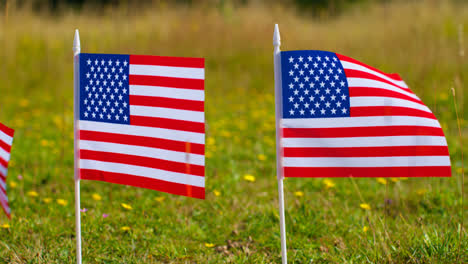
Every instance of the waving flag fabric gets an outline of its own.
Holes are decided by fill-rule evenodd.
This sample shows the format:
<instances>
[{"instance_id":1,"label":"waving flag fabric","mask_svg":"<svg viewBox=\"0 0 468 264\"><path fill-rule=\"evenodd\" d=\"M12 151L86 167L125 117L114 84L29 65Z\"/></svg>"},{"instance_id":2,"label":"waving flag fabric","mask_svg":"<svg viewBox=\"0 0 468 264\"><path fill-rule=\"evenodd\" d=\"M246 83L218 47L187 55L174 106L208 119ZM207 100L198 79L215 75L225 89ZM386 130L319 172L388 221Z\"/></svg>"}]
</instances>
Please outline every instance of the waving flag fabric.
<instances>
[{"instance_id":1,"label":"waving flag fabric","mask_svg":"<svg viewBox=\"0 0 468 264\"><path fill-rule=\"evenodd\" d=\"M282 146L283 158L282 163L285 177L413 177L430 176L447 177L451 176L450 158L445 137L438 121L428 107L410 90L402 79L397 74L387 74L353 59L331 52L307 50L281 52L282 84Z\"/></svg>"},{"instance_id":2,"label":"waving flag fabric","mask_svg":"<svg viewBox=\"0 0 468 264\"><path fill-rule=\"evenodd\" d=\"M79 166L81 179L102 181L135 186L181 195L204 199L205 193L204 165L205 139L204 108L204 59L132 55L88 54L81 53L79 59L80 63L79 112Z\"/></svg>"},{"instance_id":3,"label":"waving flag fabric","mask_svg":"<svg viewBox=\"0 0 468 264\"><path fill-rule=\"evenodd\" d=\"M8 163L10 159L11 148L13 140L14 130L5 126L0 122L0 203L4 211L9 218L11 213L11 212L6 191L7 187L6 183L6 179L8 167Z\"/></svg>"}]
</instances>

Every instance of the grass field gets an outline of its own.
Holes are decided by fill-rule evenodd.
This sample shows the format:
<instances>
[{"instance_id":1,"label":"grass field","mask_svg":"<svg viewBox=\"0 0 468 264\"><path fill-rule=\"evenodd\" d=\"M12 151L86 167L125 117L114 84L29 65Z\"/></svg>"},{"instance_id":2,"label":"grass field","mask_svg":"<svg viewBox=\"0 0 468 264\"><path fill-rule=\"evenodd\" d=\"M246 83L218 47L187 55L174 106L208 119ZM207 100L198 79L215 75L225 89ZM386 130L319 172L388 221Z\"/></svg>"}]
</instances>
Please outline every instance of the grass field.
<instances>
[{"instance_id":1,"label":"grass field","mask_svg":"<svg viewBox=\"0 0 468 264\"><path fill-rule=\"evenodd\" d=\"M468 235L462 220L468 217L467 195L462 209L462 153L468 150L467 108L468 5L446 1L417 1L413 3L358 6L337 17L313 18L279 6L253 5L237 8L227 5L222 8L174 7L162 4L144 10L106 9L101 17L92 12L71 13L55 16L33 14L27 11L10 9L7 16L0 17L0 120L16 130L8 179L8 194L12 211L12 221L0 214L0 263L73 263L75 259L73 160L73 107L72 44L75 27L80 30L82 52L120 53L206 57L206 117L207 123L206 200L190 199L143 189L83 180L81 191L82 207L89 209L82 214L83 258L85 263L281 263L275 160L274 92L272 35L274 23L279 23L284 50L301 49L319 49L335 51L360 60L388 72L398 72L439 118L448 140L453 168L453 178L427 178L355 179L285 179L285 200L289 263L468 263ZM456 93L462 136L458 134L452 87Z\"/></svg>"}]
</instances>

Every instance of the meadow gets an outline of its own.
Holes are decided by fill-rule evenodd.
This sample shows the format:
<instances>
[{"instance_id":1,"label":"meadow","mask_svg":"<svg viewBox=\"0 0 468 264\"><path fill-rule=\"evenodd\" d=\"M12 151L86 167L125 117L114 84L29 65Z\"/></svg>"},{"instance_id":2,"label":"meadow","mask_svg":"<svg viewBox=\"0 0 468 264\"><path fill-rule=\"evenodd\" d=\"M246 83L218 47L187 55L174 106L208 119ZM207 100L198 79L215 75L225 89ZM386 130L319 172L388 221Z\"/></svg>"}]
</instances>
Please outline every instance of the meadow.
<instances>
[{"instance_id":1,"label":"meadow","mask_svg":"<svg viewBox=\"0 0 468 264\"><path fill-rule=\"evenodd\" d=\"M459 1L398 1L393 3L356 6L337 16L314 17L283 6L254 4L245 6L199 7L173 6L162 3L142 10L107 8L100 12L90 9L56 15L32 13L26 9L10 8L0 19L0 121L16 130L7 182L12 218L0 215L0 263L75 263L75 245L73 158L73 72L72 45L75 27L80 30L82 52L206 57L206 200L179 197L144 189L91 181L81 182L81 205L88 210L82 214L83 263L277 263L281 261L275 154L274 89L272 36L274 23L279 23L282 40L282 50L317 49L334 51L357 59L387 72L397 72L438 117L446 135L453 165L451 178L413 178L323 179L286 179L284 185L289 263L468 263L468 236L464 222L468 215L466 187L463 177L468 147L467 107L468 5ZM455 104L458 110L459 132Z\"/></svg>"}]
</instances>

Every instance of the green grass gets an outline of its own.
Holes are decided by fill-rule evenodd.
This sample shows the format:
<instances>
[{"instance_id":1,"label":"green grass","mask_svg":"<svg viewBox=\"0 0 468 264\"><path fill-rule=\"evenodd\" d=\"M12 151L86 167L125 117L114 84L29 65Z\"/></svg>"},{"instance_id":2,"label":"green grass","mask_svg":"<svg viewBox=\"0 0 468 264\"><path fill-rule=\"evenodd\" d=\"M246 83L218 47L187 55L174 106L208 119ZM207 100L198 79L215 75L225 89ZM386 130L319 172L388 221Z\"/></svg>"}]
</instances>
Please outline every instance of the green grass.
<instances>
[{"instance_id":1,"label":"green grass","mask_svg":"<svg viewBox=\"0 0 468 264\"><path fill-rule=\"evenodd\" d=\"M10 9L8 20L1 17L0 36L0 121L16 129L8 180L8 192L12 209L12 220L0 215L0 225L8 223L10 228L0 228L0 263L73 263L75 259L72 110L72 45L74 29L80 28L82 52L122 53L206 57L206 114L207 124L206 201L191 199L138 188L88 181L81 182L82 207L90 209L82 215L83 257L85 263L279 263L281 258L275 165L275 148L272 39L273 25L279 23L284 49L319 49L335 51L355 58L388 72L398 72L439 118L447 137L453 168L453 178L388 179L386 186L372 179L333 179L334 187L326 188L323 179L285 179L285 200L289 263L457 263L468 263L468 242L466 230L462 225L462 213L467 218L468 207L462 208L461 152L468 150L460 141L468 140L466 96L468 5L425 1L412 4L396 3L383 6L368 5L351 10L339 17L317 19L277 6L251 6L236 8L226 5L223 9L170 7L162 4L148 9L138 16L135 11L108 9L103 16L69 13L58 16L34 15L27 11ZM452 86L456 91L463 137L458 138L453 99L450 92ZM465 41L462 47L459 41L459 25L464 25ZM246 173L255 176L255 183L243 180ZM360 203L369 203L371 210L360 209ZM103 197L99 202L92 199L94 192ZM120 203L130 204L133 210L125 210ZM66 200L66 205L57 204L57 199ZM38 197L30 196L31 191L38 192ZM465 49L465 57L460 56L460 49ZM266 160L260 160L258 154L265 155ZM295 196L299 190L304 196ZM462 241L458 252L460 233Z\"/></svg>"}]
</instances>

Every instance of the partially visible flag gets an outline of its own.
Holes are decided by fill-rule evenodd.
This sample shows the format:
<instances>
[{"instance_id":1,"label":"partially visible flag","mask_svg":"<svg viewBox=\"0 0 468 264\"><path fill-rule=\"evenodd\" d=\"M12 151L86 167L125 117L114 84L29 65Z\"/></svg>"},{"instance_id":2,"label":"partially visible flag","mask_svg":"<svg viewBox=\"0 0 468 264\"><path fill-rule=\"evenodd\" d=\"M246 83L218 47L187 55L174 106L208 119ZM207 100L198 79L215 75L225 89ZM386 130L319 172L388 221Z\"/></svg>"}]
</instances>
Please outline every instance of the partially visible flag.
<instances>
[{"instance_id":1,"label":"partially visible flag","mask_svg":"<svg viewBox=\"0 0 468 264\"><path fill-rule=\"evenodd\" d=\"M78 123L79 167L80 179L95 180L135 186L181 195L205 199L205 166L204 70L204 58L188 58L130 55L94 54L80 53L79 58L79 119Z\"/></svg>"},{"instance_id":2,"label":"partially visible flag","mask_svg":"<svg viewBox=\"0 0 468 264\"><path fill-rule=\"evenodd\" d=\"M10 159L11 148L13 140L14 130L5 126L0 122L0 203L6 215L10 218L11 211L9 205L8 199L6 191L7 188L6 179L8 167L8 163Z\"/></svg>"},{"instance_id":3,"label":"partially visible flag","mask_svg":"<svg viewBox=\"0 0 468 264\"><path fill-rule=\"evenodd\" d=\"M283 172L285 177L419 177L426 176L447 177L451 176L450 159L446 139L438 121L431 111L407 86L398 74L387 74L353 59L332 52L308 50L281 52L282 102L281 135Z\"/></svg>"}]
</instances>

